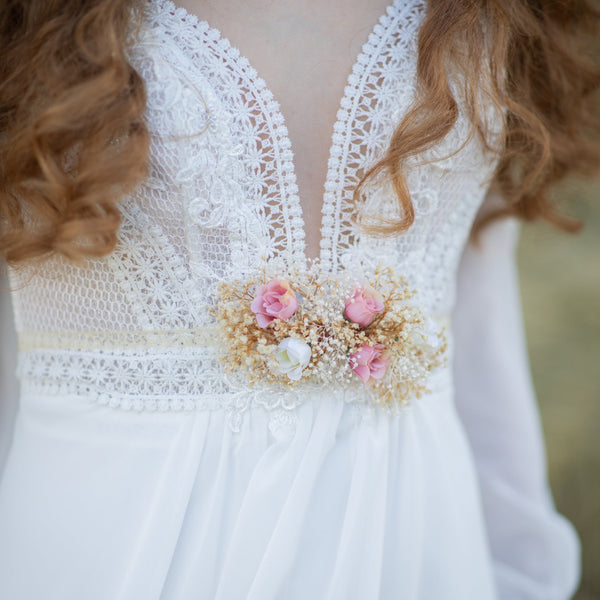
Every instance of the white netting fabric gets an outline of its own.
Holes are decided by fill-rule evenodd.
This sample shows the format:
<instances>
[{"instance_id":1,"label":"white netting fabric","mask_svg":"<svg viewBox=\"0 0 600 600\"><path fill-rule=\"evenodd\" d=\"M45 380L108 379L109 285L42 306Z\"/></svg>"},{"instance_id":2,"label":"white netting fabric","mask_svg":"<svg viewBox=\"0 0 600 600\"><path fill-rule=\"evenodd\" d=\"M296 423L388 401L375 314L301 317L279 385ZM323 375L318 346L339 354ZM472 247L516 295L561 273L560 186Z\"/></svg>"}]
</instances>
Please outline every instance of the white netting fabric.
<instances>
[{"instance_id":1,"label":"white netting fabric","mask_svg":"<svg viewBox=\"0 0 600 600\"><path fill-rule=\"evenodd\" d=\"M226 394L231 390L211 349L183 344L191 332L214 326L212 311L219 282L245 278L273 258L303 264L305 260L304 228L290 142L279 105L249 62L216 31L167 0L149 0L147 17L131 59L146 83L148 95L147 120L152 136L149 178L122 204L123 222L119 245L112 255L77 267L55 257L40 267L25 267L12 273L18 330L26 341L21 353L21 378L40 391L86 394L93 370L93 397L111 405L143 407L154 401L173 409L205 394ZM416 35L425 11L423 2L396 0L377 24L354 65L335 122L324 196L321 241L322 266L332 272L352 268L369 271L377 262L392 267L417 287L424 310L434 314L448 314L453 302L455 274L461 252L496 162L475 139L450 158L409 170L408 178L417 216L409 233L390 240L361 235L352 224L352 192L362 173L384 153L395 126L415 96ZM367 189L364 211L394 211L393 189L381 180ZM440 158L453 153L468 131L462 117L455 130L434 150ZM118 350L112 342L124 333L134 334L136 345ZM74 334L71 349L52 347L59 333ZM156 355L156 345L170 347Z\"/></svg>"}]
</instances>

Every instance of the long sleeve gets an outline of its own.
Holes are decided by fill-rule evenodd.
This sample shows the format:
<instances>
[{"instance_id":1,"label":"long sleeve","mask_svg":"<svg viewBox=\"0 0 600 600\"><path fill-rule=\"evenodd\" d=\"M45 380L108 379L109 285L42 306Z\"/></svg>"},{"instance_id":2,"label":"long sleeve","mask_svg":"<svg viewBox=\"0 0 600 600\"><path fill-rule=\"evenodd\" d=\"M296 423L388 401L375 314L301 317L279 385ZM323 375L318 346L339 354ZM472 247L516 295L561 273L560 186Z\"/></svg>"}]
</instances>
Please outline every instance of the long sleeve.
<instances>
[{"instance_id":1,"label":"long sleeve","mask_svg":"<svg viewBox=\"0 0 600 600\"><path fill-rule=\"evenodd\" d=\"M482 234L480 248L470 242L463 255L459 271L457 301L453 317L455 337L455 374L457 407L471 445L476 463L499 597L503 600L564 600L574 592L579 576L579 547L577 537L570 523L555 511L547 480L544 446L536 401L531 379L525 343L515 259L515 252L520 226L513 218L492 223Z\"/></svg>"},{"instance_id":2,"label":"long sleeve","mask_svg":"<svg viewBox=\"0 0 600 600\"><path fill-rule=\"evenodd\" d=\"M18 387L15 375L16 349L16 339L12 314L11 299L8 290L8 280L0 274L0 478L12 436L12 431L17 404Z\"/></svg>"}]
</instances>

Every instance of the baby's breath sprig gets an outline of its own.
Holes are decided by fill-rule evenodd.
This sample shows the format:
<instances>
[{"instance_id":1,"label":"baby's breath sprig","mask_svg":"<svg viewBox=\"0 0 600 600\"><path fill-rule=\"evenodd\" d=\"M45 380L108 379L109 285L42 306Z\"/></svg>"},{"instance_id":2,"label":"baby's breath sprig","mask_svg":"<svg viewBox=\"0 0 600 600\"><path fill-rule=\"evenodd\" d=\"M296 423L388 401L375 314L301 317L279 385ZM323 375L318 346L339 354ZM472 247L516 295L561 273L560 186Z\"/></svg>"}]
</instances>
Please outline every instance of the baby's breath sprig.
<instances>
[{"instance_id":1,"label":"baby's breath sprig","mask_svg":"<svg viewBox=\"0 0 600 600\"><path fill-rule=\"evenodd\" d=\"M293 387L304 381L347 386L360 379L372 390L379 402L386 405L403 404L427 391L427 382L430 371L442 364L446 351L445 333L414 304L415 293L405 279L388 268L377 268L368 283L348 277L337 279L324 275L316 263L305 270L296 270L277 277L269 277L266 271L243 282L237 281L221 284L220 299L214 312L220 327L223 365L227 372L245 371L249 385L267 383Z\"/></svg>"}]
</instances>

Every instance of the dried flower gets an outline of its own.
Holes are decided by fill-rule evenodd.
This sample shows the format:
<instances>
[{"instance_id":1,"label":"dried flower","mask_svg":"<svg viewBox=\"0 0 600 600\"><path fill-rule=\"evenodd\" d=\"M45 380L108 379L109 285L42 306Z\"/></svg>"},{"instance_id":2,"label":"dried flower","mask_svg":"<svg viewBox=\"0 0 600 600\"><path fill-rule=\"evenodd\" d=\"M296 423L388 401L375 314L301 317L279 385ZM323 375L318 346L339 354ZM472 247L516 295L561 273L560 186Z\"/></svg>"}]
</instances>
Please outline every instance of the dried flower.
<instances>
[{"instance_id":1,"label":"dried flower","mask_svg":"<svg viewBox=\"0 0 600 600\"><path fill-rule=\"evenodd\" d=\"M415 331L411 332L410 337L411 341L417 346L427 346L435 349L439 347L441 343L440 336L441 331L439 325L431 318L429 317L425 319L423 327Z\"/></svg>"},{"instance_id":2,"label":"dried flower","mask_svg":"<svg viewBox=\"0 0 600 600\"><path fill-rule=\"evenodd\" d=\"M291 268L280 264L268 263L263 274L257 274L242 282L236 281L222 284L214 313L220 326L221 358L225 370L231 373L245 371L248 385L265 384L283 385L288 388L307 381L328 385L349 386L359 379L368 384L368 396L385 405L404 404L426 391L430 371L442 364L446 349L445 335L433 319L423 314L413 299L415 293L404 279L388 268L380 268L364 283L343 276L333 277L323 272L316 261L308 267Z\"/></svg>"},{"instance_id":3,"label":"dried flower","mask_svg":"<svg viewBox=\"0 0 600 600\"><path fill-rule=\"evenodd\" d=\"M260 286L257 290L255 298L251 305L251 309L256 315L258 323L261 328L267 327L273 320L278 319L286 321L296 312L298 305L297 299L288 281L279 279L273 279L265 285Z\"/></svg>"},{"instance_id":4,"label":"dried flower","mask_svg":"<svg viewBox=\"0 0 600 600\"><path fill-rule=\"evenodd\" d=\"M273 355L274 360L271 368L278 374L285 375L290 379L297 382L302 376L303 371L309 363L311 358L311 349L309 345L301 340L289 337L279 343Z\"/></svg>"},{"instance_id":5,"label":"dried flower","mask_svg":"<svg viewBox=\"0 0 600 600\"><path fill-rule=\"evenodd\" d=\"M351 321L363 327L367 327L372 323L376 316L384 310L383 296L379 292L369 285L356 283L352 295L346 300L344 316Z\"/></svg>"},{"instance_id":6,"label":"dried flower","mask_svg":"<svg viewBox=\"0 0 600 600\"><path fill-rule=\"evenodd\" d=\"M350 355L350 363L352 370L362 379L365 384L372 378L378 380L383 378L391 359L390 354L383 344L376 344L372 346L363 345Z\"/></svg>"}]
</instances>

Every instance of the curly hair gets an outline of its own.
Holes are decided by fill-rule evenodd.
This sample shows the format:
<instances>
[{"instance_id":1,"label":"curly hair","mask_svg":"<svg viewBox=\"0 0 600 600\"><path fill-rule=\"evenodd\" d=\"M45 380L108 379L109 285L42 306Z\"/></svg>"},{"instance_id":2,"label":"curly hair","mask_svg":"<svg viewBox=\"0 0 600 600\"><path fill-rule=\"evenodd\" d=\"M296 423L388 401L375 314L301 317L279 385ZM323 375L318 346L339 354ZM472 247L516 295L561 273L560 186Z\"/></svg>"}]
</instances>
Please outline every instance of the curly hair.
<instances>
[{"instance_id":1,"label":"curly hair","mask_svg":"<svg viewBox=\"0 0 600 600\"><path fill-rule=\"evenodd\" d=\"M0 255L12 263L57 252L71 259L109 254L117 242L120 222L118 200L144 179L150 138L144 120L146 99L143 81L126 59L126 49L135 40L134 27L141 20L142 0L7 0L0 19ZM414 221L414 211L404 173L407 159L435 145L454 127L460 110L451 89L449 71L457 72L464 85L461 91L473 131L486 143L486 123L478 109L484 71L489 74L484 91L490 101L506 115L500 157L493 183L505 198L505 205L478 222L478 228L507 213L529 220L541 217L567 230L577 230L578 223L556 212L547 196L550 187L570 173L594 173L600 163L600 118L595 93L600 86L600 71L586 50L600 22L598 9L585 0L563 0L551 3L540 0L430 0L418 40L417 99L396 129L385 157L366 173L354 192L357 200L369 179L384 172L393 182L402 216L391 220L361 220L361 227L370 234L391 235L407 230Z\"/></svg>"},{"instance_id":2,"label":"curly hair","mask_svg":"<svg viewBox=\"0 0 600 600\"><path fill-rule=\"evenodd\" d=\"M10 263L55 252L70 258L105 255L115 247L120 221L118 199L137 184L144 175L149 143L149 135L143 119L146 101L143 80L128 63L125 54L131 26L141 5L130 0L10 0L0 13L0 169L0 253Z\"/></svg>"}]
</instances>

